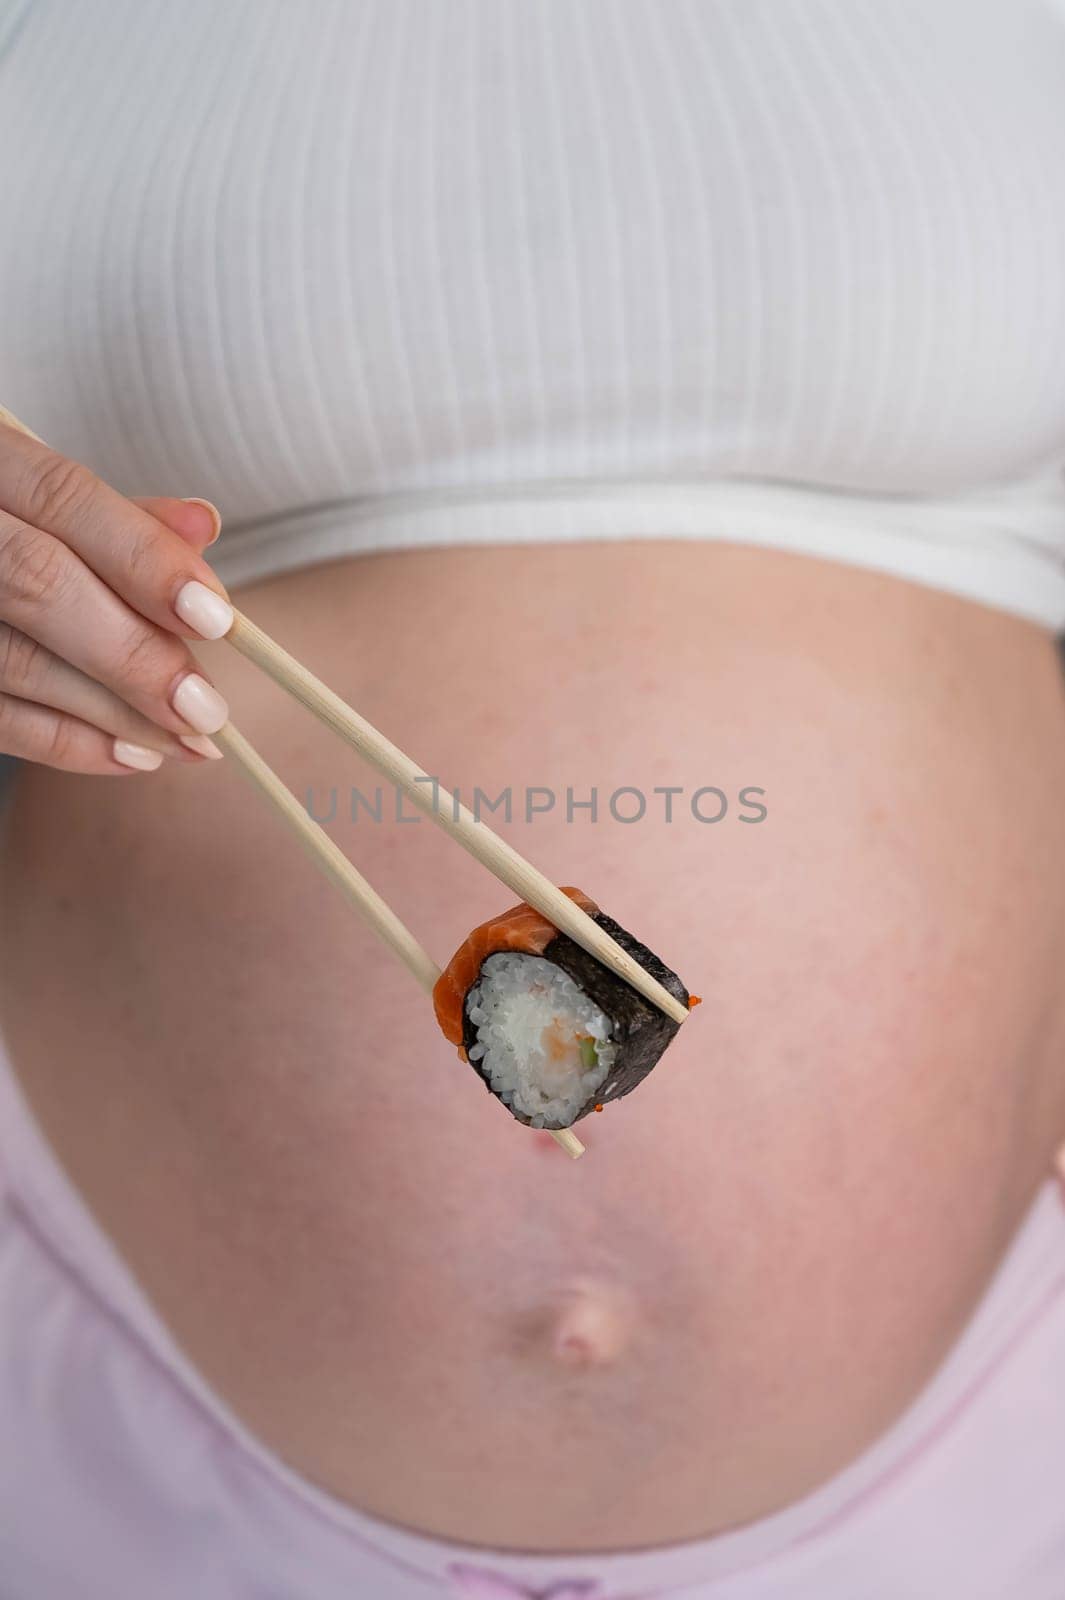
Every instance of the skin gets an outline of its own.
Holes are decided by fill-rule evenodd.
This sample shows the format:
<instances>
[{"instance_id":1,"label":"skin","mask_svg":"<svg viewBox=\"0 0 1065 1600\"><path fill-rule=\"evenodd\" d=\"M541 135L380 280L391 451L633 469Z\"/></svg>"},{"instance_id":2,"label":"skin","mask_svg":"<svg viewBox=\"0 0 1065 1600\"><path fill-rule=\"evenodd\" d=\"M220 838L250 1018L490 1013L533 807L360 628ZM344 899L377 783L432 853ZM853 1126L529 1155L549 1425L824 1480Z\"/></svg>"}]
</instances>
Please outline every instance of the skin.
<instances>
[{"instance_id":1,"label":"skin","mask_svg":"<svg viewBox=\"0 0 1065 1600\"><path fill-rule=\"evenodd\" d=\"M930 1377L970 1314L1065 1135L1065 694L1053 641L1033 625L890 578L774 551L668 542L384 554L281 578L239 598L258 622L420 760L464 790L549 785L608 796L617 786L764 787L764 823L664 821L516 820L505 832L557 881L578 883L678 969L704 1001L644 1086L580 1128L589 1153L577 1164L510 1119L437 1033L429 1006L224 761L113 784L26 768L10 805L0 866L0 1018L30 1103L82 1193L210 1384L295 1470L370 1512L473 1543L547 1549L622 1548L708 1535L780 1508L845 1465L882 1431ZM357 760L223 644L198 649L247 736L320 815L340 791L329 830L439 960L511 897L430 825L350 823L346 796L375 782Z\"/></svg>"},{"instance_id":2,"label":"skin","mask_svg":"<svg viewBox=\"0 0 1065 1600\"><path fill-rule=\"evenodd\" d=\"M201 553L218 533L218 514L210 505L166 498L126 500L83 466L0 422L0 752L70 772L128 776L132 768L116 757L116 739L135 746L149 762L153 755L191 764L208 759L182 744L182 738L216 732L226 720L223 704L214 723L191 724L178 705L185 683L201 674L185 642L201 636L175 610L185 586L197 582L221 597L225 593Z\"/></svg>"}]
</instances>

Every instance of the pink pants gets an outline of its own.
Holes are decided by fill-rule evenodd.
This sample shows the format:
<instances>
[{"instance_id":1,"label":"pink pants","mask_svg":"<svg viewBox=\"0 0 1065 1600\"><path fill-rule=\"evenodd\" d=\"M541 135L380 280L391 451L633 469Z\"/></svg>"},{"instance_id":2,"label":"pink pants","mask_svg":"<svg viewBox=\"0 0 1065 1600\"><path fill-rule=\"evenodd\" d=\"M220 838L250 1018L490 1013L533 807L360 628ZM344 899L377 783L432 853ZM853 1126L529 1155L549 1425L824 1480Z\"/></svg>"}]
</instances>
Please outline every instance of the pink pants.
<instances>
[{"instance_id":1,"label":"pink pants","mask_svg":"<svg viewBox=\"0 0 1065 1600\"><path fill-rule=\"evenodd\" d=\"M507 1554L448 1543L377 1520L329 1497L285 1467L236 1420L178 1349L57 1164L0 1057L0 1597L4 1600L432 1600L433 1596L488 1600L876 1600L1057 1600L1065 1598L1065 1211L1056 1182L1048 1178L963 1335L916 1402L866 1454L811 1495L763 1521L710 1540L625 1554L558 1556Z\"/></svg>"}]
</instances>

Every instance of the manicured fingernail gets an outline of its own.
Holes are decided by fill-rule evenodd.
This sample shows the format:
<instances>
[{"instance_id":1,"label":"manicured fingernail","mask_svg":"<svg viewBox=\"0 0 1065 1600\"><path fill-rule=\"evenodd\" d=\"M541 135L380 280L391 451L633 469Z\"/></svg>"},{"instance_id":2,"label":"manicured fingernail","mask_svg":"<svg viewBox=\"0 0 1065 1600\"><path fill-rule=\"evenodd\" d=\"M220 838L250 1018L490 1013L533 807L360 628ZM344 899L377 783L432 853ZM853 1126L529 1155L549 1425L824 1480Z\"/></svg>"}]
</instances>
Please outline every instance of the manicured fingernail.
<instances>
[{"instance_id":1,"label":"manicured fingernail","mask_svg":"<svg viewBox=\"0 0 1065 1600\"><path fill-rule=\"evenodd\" d=\"M198 735L179 736L182 744L192 751L211 760L223 759L223 751L206 736Z\"/></svg>"},{"instance_id":2,"label":"manicured fingernail","mask_svg":"<svg viewBox=\"0 0 1065 1600\"><path fill-rule=\"evenodd\" d=\"M115 738L113 746L113 757L117 762L130 768L147 771L156 769L162 764L163 758L161 753L134 743Z\"/></svg>"},{"instance_id":3,"label":"manicured fingernail","mask_svg":"<svg viewBox=\"0 0 1065 1600\"><path fill-rule=\"evenodd\" d=\"M172 706L196 732L207 734L218 732L228 720L228 707L222 696L198 674L190 674L181 680L172 697Z\"/></svg>"},{"instance_id":4,"label":"manicured fingernail","mask_svg":"<svg viewBox=\"0 0 1065 1600\"><path fill-rule=\"evenodd\" d=\"M221 515L217 507L207 499L199 497L184 497L186 503L203 507L212 517L213 530L207 544L208 548L218 539L221 529Z\"/></svg>"},{"instance_id":5,"label":"manicured fingernail","mask_svg":"<svg viewBox=\"0 0 1065 1600\"><path fill-rule=\"evenodd\" d=\"M233 609L221 596L196 579L183 584L175 599L174 608L180 619L205 639L214 640L222 638L229 630L233 622Z\"/></svg>"}]
</instances>

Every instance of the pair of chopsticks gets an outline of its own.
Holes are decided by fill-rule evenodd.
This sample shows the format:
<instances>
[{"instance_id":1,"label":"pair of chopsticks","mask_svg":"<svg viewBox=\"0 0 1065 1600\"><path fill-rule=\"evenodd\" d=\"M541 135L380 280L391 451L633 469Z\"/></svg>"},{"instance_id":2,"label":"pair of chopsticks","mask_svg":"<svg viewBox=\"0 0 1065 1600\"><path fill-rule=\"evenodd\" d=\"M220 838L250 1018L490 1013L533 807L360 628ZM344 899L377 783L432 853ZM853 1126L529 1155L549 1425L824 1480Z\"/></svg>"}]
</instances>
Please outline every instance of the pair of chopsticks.
<instances>
[{"instance_id":1,"label":"pair of chopsticks","mask_svg":"<svg viewBox=\"0 0 1065 1600\"><path fill-rule=\"evenodd\" d=\"M519 897L678 1024L686 1019L688 1009L632 958L590 916L461 803L442 808L434 802L437 790L428 774L237 609L225 639L362 756ZM440 974L437 966L407 928L231 722L213 737L266 799L320 867L407 968L425 991L430 994ZM571 1129L546 1130L573 1159L581 1156L585 1148ZM37 440L37 436L0 405L0 420Z\"/></svg>"},{"instance_id":2,"label":"pair of chopsticks","mask_svg":"<svg viewBox=\"0 0 1065 1600\"><path fill-rule=\"evenodd\" d=\"M688 1009L642 967L580 907L462 804L435 805L427 773L238 610L226 639L370 763L499 879L558 928L679 1024L687 1018ZM415 938L231 722L215 738L284 819L323 870L401 960L422 988L431 993L440 971ZM584 1153L584 1146L571 1129L546 1131L575 1159Z\"/></svg>"}]
</instances>

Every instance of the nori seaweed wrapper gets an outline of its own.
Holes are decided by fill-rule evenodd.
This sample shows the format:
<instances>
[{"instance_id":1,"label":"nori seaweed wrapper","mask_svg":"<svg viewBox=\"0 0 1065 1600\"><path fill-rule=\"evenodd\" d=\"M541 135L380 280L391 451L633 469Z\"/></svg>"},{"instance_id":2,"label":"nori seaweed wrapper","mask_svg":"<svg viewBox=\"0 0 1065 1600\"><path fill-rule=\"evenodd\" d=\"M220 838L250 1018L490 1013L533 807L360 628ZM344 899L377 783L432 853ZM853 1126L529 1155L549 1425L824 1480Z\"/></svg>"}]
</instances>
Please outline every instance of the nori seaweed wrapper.
<instances>
[{"instance_id":1,"label":"nori seaweed wrapper","mask_svg":"<svg viewBox=\"0 0 1065 1600\"><path fill-rule=\"evenodd\" d=\"M606 1079L568 1124L543 1123L545 1129L571 1126L594 1110L597 1104L608 1105L626 1096L647 1077L677 1033L680 1025L564 933L556 933L541 953L566 973L612 1021L611 1042L617 1046L615 1062ZM686 1007L690 1004L690 994L677 974L636 938L601 910L592 918L630 956ZM477 1028L470 1020L465 1000L463 1004L464 1049L466 1054L477 1041ZM488 1075L476 1060L469 1062L493 1095ZM506 1106L516 1120L531 1126L531 1118Z\"/></svg>"}]
</instances>

